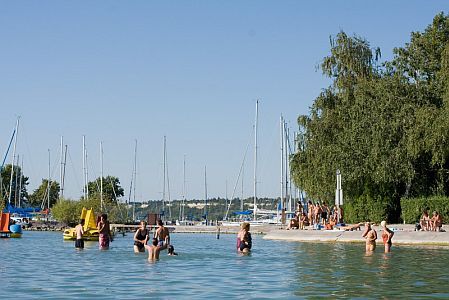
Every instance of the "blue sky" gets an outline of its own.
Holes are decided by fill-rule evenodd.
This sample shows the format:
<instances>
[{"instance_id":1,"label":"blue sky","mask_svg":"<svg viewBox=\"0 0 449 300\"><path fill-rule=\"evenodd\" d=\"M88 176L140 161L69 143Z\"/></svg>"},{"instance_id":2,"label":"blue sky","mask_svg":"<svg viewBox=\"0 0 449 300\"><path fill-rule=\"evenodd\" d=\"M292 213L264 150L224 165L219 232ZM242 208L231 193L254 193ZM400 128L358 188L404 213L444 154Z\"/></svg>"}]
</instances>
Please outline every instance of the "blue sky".
<instances>
[{"instance_id":1,"label":"blue sky","mask_svg":"<svg viewBox=\"0 0 449 300\"><path fill-rule=\"evenodd\" d=\"M380 47L384 59L392 59L392 49L408 43L411 31L423 31L438 11L448 13L445 1L378 1L370 3L363 1L255 1L0 1L0 108L3 114L0 129L0 152L3 157L18 115L22 116L18 142L18 154L24 157L24 174L30 177L29 192L35 189L48 174L48 148L51 154L52 177L59 179L59 142L62 134L69 149L66 173L66 197L79 198L82 193L82 135L86 135L88 157L89 181L100 175L99 143L103 141L105 174L118 176L126 192L130 186L134 155L134 139L138 140L136 196L138 200L158 199L162 198L163 136L166 134L171 198L180 198L182 191L182 168L184 154L186 158L187 198L204 199L204 167L207 166L208 197L226 196L226 180L230 197L247 144L251 142L256 99L260 99L259 122L259 196L276 197L279 193L279 117L283 113L292 131L296 130L296 117L307 113L315 98L330 82L315 68L329 52L329 36L343 31L365 37L373 47ZM250 151L245 167L244 197L252 195L252 155Z\"/></svg>"}]
</instances>

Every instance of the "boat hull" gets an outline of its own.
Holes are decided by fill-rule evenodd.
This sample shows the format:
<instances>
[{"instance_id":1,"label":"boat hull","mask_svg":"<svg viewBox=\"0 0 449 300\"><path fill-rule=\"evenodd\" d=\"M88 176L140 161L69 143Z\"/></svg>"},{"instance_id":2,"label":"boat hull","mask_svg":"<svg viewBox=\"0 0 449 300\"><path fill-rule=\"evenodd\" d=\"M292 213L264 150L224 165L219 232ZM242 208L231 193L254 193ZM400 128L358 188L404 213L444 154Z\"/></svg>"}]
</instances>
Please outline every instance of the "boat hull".
<instances>
[{"instance_id":1,"label":"boat hull","mask_svg":"<svg viewBox=\"0 0 449 300\"><path fill-rule=\"evenodd\" d=\"M88 241L98 241L99 239L99 231L96 229L92 229L85 232L84 232L83 236L83 240ZM69 228L71 229L66 229L63 234L63 239L66 240L70 240L72 241L76 240L76 235L75 228Z\"/></svg>"}]
</instances>

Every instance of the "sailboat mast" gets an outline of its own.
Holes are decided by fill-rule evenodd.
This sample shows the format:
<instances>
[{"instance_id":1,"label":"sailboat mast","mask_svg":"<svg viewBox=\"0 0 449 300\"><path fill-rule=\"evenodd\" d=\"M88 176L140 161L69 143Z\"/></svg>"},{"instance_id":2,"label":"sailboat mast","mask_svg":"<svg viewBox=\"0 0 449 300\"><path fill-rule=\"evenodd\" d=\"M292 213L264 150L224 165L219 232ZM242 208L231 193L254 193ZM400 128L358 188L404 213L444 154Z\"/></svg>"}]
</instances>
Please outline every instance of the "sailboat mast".
<instances>
[{"instance_id":1,"label":"sailboat mast","mask_svg":"<svg viewBox=\"0 0 449 300\"><path fill-rule=\"evenodd\" d=\"M166 179L166 136L164 136L163 145L163 190L162 203L162 207L164 215L164 220L165 218L165 197Z\"/></svg>"},{"instance_id":2,"label":"sailboat mast","mask_svg":"<svg viewBox=\"0 0 449 300\"><path fill-rule=\"evenodd\" d=\"M254 206L253 219L256 220L257 212L257 140L258 136L257 132L258 126L258 108L259 100L257 100L256 103L256 110L254 132L255 137L254 144Z\"/></svg>"},{"instance_id":3,"label":"sailboat mast","mask_svg":"<svg viewBox=\"0 0 449 300\"><path fill-rule=\"evenodd\" d=\"M183 190L182 203L180 217L183 222L185 219L185 209L186 191L186 178L185 174L186 168L186 155L184 155L183 164Z\"/></svg>"},{"instance_id":4,"label":"sailboat mast","mask_svg":"<svg viewBox=\"0 0 449 300\"><path fill-rule=\"evenodd\" d=\"M63 172L61 182L61 198L65 197L64 196L65 178L66 165L67 151L67 145L65 145L64 154Z\"/></svg>"},{"instance_id":5,"label":"sailboat mast","mask_svg":"<svg viewBox=\"0 0 449 300\"><path fill-rule=\"evenodd\" d=\"M21 207L21 193L22 189L23 173L23 157L22 155L22 159L20 171L19 188L18 195L19 199L18 202L18 207Z\"/></svg>"},{"instance_id":6,"label":"sailboat mast","mask_svg":"<svg viewBox=\"0 0 449 300\"><path fill-rule=\"evenodd\" d=\"M289 166L288 159L288 138L289 140L287 126L285 120L284 121L284 155L285 171L284 169L285 183L285 193L286 203L288 203L288 207L287 205L289 212L291 209L291 199L289 193L289 185L288 170Z\"/></svg>"},{"instance_id":7,"label":"sailboat mast","mask_svg":"<svg viewBox=\"0 0 449 300\"><path fill-rule=\"evenodd\" d=\"M101 211L103 211L103 205L104 207L103 200L103 176L104 178L103 169L103 145L101 141L100 143L100 203Z\"/></svg>"},{"instance_id":8,"label":"sailboat mast","mask_svg":"<svg viewBox=\"0 0 449 300\"><path fill-rule=\"evenodd\" d=\"M133 192L133 212L132 216L133 218L133 222L135 219L135 211L136 193L136 180L137 156L137 139L135 139L134 159L134 173L133 175L134 179Z\"/></svg>"},{"instance_id":9,"label":"sailboat mast","mask_svg":"<svg viewBox=\"0 0 449 300\"><path fill-rule=\"evenodd\" d=\"M205 186L205 201L204 212L206 224L207 226L207 201L208 197L207 192L207 166L205 166L204 173L204 178L205 182L204 180Z\"/></svg>"},{"instance_id":10,"label":"sailboat mast","mask_svg":"<svg viewBox=\"0 0 449 300\"><path fill-rule=\"evenodd\" d=\"M48 211L50 208L50 199L51 181L51 164L50 149L48 149L48 174L47 191L47 205Z\"/></svg>"},{"instance_id":11,"label":"sailboat mast","mask_svg":"<svg viewBox=\"0 0 449 300\"><path fill-rule=\"evenodd\" d=\"M9 204L11 204L12 188L12 186L14 171L15 155L16 151L17 139L19 124L20 117L17 118L15 133L14 142L12 159L11 170L10 182L9 191L9 201L8 199Z\"/></svg>"},{"instance_id":12,"label":"sailboat mast","mask_svg":"<svg viewBox=\"0 0 449 300\"><path fill-rule=\"evenodd\" d=\"M61 190L60 199L62 196L61 197L62 192L62 185L63 177L64 159L64 149L63 140L63 136L61 136L60 147L60 181L59 181L61 185Z\"/></svg>"},{"instance_id":13,"label":"sailboat mast","mask_svg":"<svg viewBox=\"0 0 449 300\"><path fill-rule=\"evenodd\" d=\"M18 197L17 192L19 176L19 169L20 155L17 155L17 171L15 172L15 176L14 193L14 204L17 208Z\"/></svg>"},{"instance_id":14,"label":"sailboat mast","mask_svg":"<svg viewBox=\"0 0 449 300\"><path fill-rule=\"evenodd\" d=\"M83 135L82 138L82 155L83 173L83 198L86 199L87 199L87 195L86 190L87 187L86 182L86 158L85 151L86 153L85 146L85 135Z\"/></svg>"},{"instance_id":15,"label":"sailboat mast","mask_svg":"<svg viewBox=\"0 0 449 300\"><path fill-rule=\"evenodd\" d=\"M281 164L281 169L280 179L281 177L280 186L280 198L282 209L283 210L285 209L284 190L284 148L283 150L284 144L284 136L283 123L284 123L282 115L281 114L280 121L280 136Z\"/></svg>"}]
</instances>

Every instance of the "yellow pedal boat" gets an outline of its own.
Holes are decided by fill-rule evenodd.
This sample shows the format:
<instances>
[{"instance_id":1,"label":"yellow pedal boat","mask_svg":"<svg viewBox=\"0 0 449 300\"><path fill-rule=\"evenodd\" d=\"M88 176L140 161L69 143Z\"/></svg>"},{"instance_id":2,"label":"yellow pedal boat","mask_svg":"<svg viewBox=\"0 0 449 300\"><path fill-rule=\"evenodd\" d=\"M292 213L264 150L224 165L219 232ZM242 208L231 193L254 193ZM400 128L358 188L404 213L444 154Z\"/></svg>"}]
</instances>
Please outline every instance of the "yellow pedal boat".
<instances>
[{"instance_id":1,"label":"yellow pedal boat","mask_svg":"<svg viewBox=\"0 0 449 300\"><path fill-rule=\"evenodd\" d=\"M94 209L89 209L83 208L82 211L80 219L84 219L85 221L83 228L84 231L83 238L86 241L98 241L99 239L99 232L97 228L96 229L95 216L93 210ZM63 235L63 239L66 240L76 240L76 235L75 228L69 228L64 231Z\"/></svg>"}]
</instances>

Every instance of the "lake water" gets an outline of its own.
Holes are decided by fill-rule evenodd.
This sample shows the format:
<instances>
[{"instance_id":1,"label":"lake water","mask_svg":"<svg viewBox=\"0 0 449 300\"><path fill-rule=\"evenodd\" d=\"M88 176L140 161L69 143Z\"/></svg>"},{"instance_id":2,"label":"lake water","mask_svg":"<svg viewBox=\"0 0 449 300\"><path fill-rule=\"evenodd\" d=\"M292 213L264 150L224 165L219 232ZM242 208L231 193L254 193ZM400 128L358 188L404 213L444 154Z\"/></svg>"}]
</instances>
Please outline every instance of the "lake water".
<instances>
[{"instance_id":1,"label":"lake water","mask_svg":"<svg viewBox=\"0 0 449 300\"><path fill-rule=\"evenodd\" d=\"M227 299L263 299L318 298L322 297L364 299L369 298L421 298L425 297L449 299L448 273L449 249L438 248L394 247L393 252L387 255L379 248L371 257L364 254L364 244L298 243L263 240L261 236L254 236L253 251L248 257L235 253L235 235L222 235L218 241L214 234L172 234L172 242L180 256L170 257L164 252L158 262L148 263L146 254L134 254L132 248L132 234L116 238L108 251L99 251L96 242L86 243L86 248L81 251L74 250L74 242L64 242L60 232L24 232L23 239L0 239L0 299L142 299L146 298L167 299L204 299L208 298Z\"/></svg>"}]
</instances>

